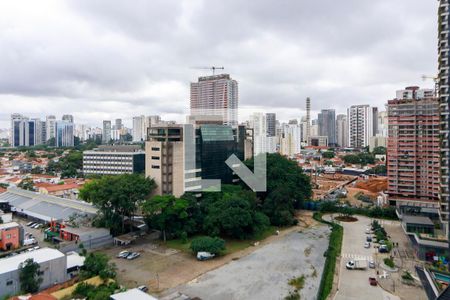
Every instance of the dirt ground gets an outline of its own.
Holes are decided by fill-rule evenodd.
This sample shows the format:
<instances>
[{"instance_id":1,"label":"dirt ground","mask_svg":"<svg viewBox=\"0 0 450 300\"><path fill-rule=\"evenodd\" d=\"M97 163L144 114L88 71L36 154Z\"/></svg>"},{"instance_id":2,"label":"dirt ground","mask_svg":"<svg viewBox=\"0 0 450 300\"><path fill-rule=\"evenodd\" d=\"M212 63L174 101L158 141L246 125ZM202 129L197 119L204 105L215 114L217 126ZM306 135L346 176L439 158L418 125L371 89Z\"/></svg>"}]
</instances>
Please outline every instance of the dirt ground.
<instances>
[{"instance_id":1,"label":"dirt ground","mask_svg":"<svg viewBox=\"0 0 450 300\"><path fill-rule=\"evenodd\" d=\"M100 251L111 257L111 261L117 265L118 281L123 285L129 288L135 287L143 284L149 287L151 293L158 294L165 290L190 281L207 272L213 270L226 264L233 260L241 258L266 245L282 238L292 232L301 230L316 225L316 221L312 219L312 212L307 211L303 211L298 214L299 225L280 230L280 234L271 236L260 242L259 246L252 246L225 256L219 257L212 260L199 262L195 258L191 253L187 253L168 248L163 245L159 244L159 241L145 237L137 241L132 245L124 247L119 247L115 246ZM116 255L123 250L138 251L142 255L134 260L129 260L116 258Z\"/></svg>"},{"instance_id":2,"label":"dirt ground","mask_svg":"<svg viewBox=\"0 0 450 300\"><path fill-rule=\"evenodd\" d=\"M338 174L321 174L321 176L314 177L314 175L311 180L313 184L318 184L313 190L313 199L319 199L329 192L329 191L338 187L342 185L355 178L355 176L344 175Z\"/></svg>"}]
</instances>

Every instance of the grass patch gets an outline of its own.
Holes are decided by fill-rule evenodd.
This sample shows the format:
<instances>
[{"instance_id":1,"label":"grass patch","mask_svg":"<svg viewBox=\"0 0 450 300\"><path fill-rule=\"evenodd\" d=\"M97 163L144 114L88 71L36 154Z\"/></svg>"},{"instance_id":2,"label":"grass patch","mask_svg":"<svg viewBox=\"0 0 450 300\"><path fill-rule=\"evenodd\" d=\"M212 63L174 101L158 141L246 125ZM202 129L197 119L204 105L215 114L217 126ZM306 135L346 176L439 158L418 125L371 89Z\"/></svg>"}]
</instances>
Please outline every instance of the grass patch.
<instances>
[{"instance_id":1,"label":"grass patch","mask_svg":"<svg viewBox=\"0 0 450 300\"><path fill-rule=\"evenodd\" d=\"M293 291L289 292L289 295L284 298L284 300L300 300L300 295L297 291L291 292Z\"/></svg>"},{"instance_id":2,"label":"grass patch","mask_svg":"<svg viewBox=\"0 0 450 300\"><path fill-rule=\"evenodd\" d=\"M340 255L341 251L343 235L343 227L337 224L323 220L322 218L322 214L317 212L313 214L313 218L317 221L327 224L331 226L331 231L329 243L329 246L327 250L324 255L326 258L323 272L321 280L317 297L318 300L325 300L331 292L333 284L336 262L337 257Z\"/></svg>"},{"instance_id":3,"label":"grass patch","mask_svg":"<svg viewBox=\"0 0 450 300\"><path fill-rule=\"evenodd\" d=\"M225 245L226 249L223 252L224 255L230 254L244 249L252 245L256 241L260 241L265 239L272 235L274 235L277 229L278 228L274 226L270 226L265 230L256 235L251 239L247 240L229 239L225 239ZM199 236L193 236L187 239L187 241L183 241L182 239L175 239L166 241L165 246L181 251L186 252L191 252L190 248L191 240Z\"/></svg>"},{"instance_id":4,"label":"grass patch","mask_svg":"<svg viewBox=\"0 0 450 300\"><path fill-rule=\"evenodd\" d=\"M393 269L395 268L395 264L393 260L394 259L388 258L384 258L383 262L384 262L385 265Z\"/></svg>"},{"instance_id":5,"label":"grass patch","mask_svg":"<svg viewBox=\"0 0 450 300\"><path fill-rule=\"evenodd\" d=\"M297 291L301 290L304 286L305 282L305 277L303 274L302 276L295 278L290 279L288 283L291 286Z\"/></svg>"}]
</instances>

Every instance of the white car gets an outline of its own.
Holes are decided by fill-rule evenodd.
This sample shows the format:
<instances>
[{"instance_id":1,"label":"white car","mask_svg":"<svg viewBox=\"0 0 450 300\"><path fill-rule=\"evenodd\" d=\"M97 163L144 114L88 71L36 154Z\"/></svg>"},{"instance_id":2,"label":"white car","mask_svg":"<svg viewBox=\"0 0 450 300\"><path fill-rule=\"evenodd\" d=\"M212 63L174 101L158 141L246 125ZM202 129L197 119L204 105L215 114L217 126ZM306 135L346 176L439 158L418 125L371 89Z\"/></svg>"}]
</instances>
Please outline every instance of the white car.
<instances>
[{"instance_id":1,"label":"white car","mask_svg":"<svg viewBox=\"0 0 450 300\"><path fill-rule=\"evenodd\" d=\"M370 228L366 228L365 233L367 234L371 234L372 232Z\"/></svg>"},{"instance_id":2,"label":"white car","mask_svg":"<svg viewBox=\"0 0 450 300\"><path fill-rule=\"evenodd\" d=\"M370 242L365 242L364 244L364 248L370 248Z\"/></svg>"},{"instance_id":3,"label":"white car","mask_svg":"<svg viewBox=\"0 0 450 300\"><path fill-rule=\"evenodd\" d=\"M132 260L139 257L140 255L141 254L137 252L133 252L127 256L126 259L128 260Z\"/></svg>"},{"instance_id":4,"label":"white car","mask_svg":"<svg viewBox=\"0 0 450 300\"><path fill-rule=\"evenodd\" d=\"M131 252L126 250L122 251L115 257L120 258L126 258L129 254L130 256Z\"/></svg>"},{"instance_id":5,"label":"white car","mask_svg":"<svg viewBox=\"0 0 450 300\"><path fill-rule=\"evenodd\" d=\"M211 259L215 257L215 254L213 254L209 252L198 252L197 255L197 259L201 261Z\"/></svg>"},{"instance_id":6,"label":"white car","mask_svg":"<svg viewBox=\"0 0 450 300\"><path fill-rule=\"evenodd\" d=\"M370 260L369 263L369 268L370 268L374 269L375 267L375 265L374 261Z\"/></svg>"}]
</instances>

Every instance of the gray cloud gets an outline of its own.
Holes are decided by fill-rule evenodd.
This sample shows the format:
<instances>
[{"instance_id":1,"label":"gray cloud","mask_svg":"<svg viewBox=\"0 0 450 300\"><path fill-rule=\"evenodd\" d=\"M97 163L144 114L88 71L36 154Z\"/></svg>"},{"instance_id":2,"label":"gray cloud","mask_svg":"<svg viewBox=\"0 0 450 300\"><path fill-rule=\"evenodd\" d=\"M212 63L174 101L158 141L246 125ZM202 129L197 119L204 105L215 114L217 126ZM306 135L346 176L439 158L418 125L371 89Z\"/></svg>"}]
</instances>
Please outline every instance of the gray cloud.
<instances>
[{"instance_id":1,"label":"gray cloud","mask_svg":"<svg viewBox=\"0 0 450 300\"><path fill-rule=\"evenodd\" d=\"M381 107L400 88L410 84L432 86L432 82L421 83L420 75L436 73L437 49L437 1L407 0L355 0L279 1L157 0L119 1L79 0L67 1L46 0L38 2L4 1L0 6L0 127L8 127L8 114L15 112L22 112L31 116L71 113L80 121L98 125L102 119L120 117L125 119L142 113L175 116L188 110L189 82L209 71L191 69L192 66L224 65L226 69L240 83L240 102L242 107L276 111L284 119L300 117L306 96L313 98L313 109L334 108L343 113L350 104L370 103Z\"/></svg>"}]
</instances>

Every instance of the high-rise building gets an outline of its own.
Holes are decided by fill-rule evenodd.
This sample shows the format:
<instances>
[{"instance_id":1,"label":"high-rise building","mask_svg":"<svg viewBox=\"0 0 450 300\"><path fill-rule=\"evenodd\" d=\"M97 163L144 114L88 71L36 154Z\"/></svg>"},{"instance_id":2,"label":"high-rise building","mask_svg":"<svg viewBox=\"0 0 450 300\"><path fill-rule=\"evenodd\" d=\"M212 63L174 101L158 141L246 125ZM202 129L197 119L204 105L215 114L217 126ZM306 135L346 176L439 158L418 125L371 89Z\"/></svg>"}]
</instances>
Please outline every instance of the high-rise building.
<instances>
[{"instance_id":1,"label":"high-rise building","mask_svg":"<svg viewBox=\"0 0 450 300\"><path fill-rule=\"evenodd\" d=\"M273 136L269 136L268 131L267 116L262 113L258 112L251 115L250 126L253 130L253 147L255 155L262 153L275 153L277 144L277 137ZM275 121L272 125L275 126Z\"/></svg>"},{"instance_id":2,"label":"high-rise building","mask_svg":"<svg viewBox=\"0 0 450 300\"><path fill-rule=\"evenodd\" d=\"M56 117L53 115L48 115L46 118L46 135L45 142L47 142L51 139L57 137L55 136L56 132Z\"/></svg>"},{"instance_id":3,"label":"high-rise building","mask_svg":"<svg viewBox=\"0 0 450 300\"><path fill-rule=\"evenodd\" d=\"M327 136L328 138L328 142L330 146L334 146L336 143L336 127L335 110L333 109L323 109L318 115L318 135L321 136Z\"/></svg>"},{"instance_id":4,"label":"high-rise building","mask_svg":"<svg viewBox=\"0 0 450 300\"><path fill-rule=\"evenodd\" d=\"M266 120L267 136L272 137L276 136L276 114L274 113L266 113Z\"/></svg>"},{"instance_id":5,"label":"high-rise building","mask_svg":"<svg viewBox=\"0 0 450 300\"><path fill-rule=\"evenodd\" d=\"M312 136L318 136L319 134L318 124L318 120L316 119L312 120L311 119L311 123L310 127L309 134L308 138Z\"/></svg>"},{"instance_id":6,"label":"high-rise building","mask_svg":"<svg viewBox=\"0 0 450 300\"><path fill-rule=\"evenodd\" d=\"M65 121L69 123L74 123L74 119L73 115L67 114L66 114L62 116L62 121Z\"/></svg>"},{"instance_id":7,"label":"high-rise building","mask_svg":"<svg viewBox=\"0 0 450 300\"><path fill-rule=\"evenodd\" d=\"M11 115L11 132L10 139L11 145L12 147L29 146L29 122L28 118L20 114L15 113Z\"/></svg>"},{"instance_id":8,"label":"high-rise building","mask_svg":"<svg viewBox=\"0 0 450 300\"><path fill-rule=\"evenodd\" d=\"M122 119L115 119L115 128L113 129L117 130L121 130L123 127Z\"/></svg>"},{"instance_id":9,"label":"high-rise building","mask_svg":"<svg viewBox=\"0 0 450 300\"><path fill-rule=\"evenodd\" d=\"M311 108L311 101L309 97L307 97L306 100L306 132L304 135L304 141L308 141L308 139L311 135L311 128L310 130L311 122L311 118L310 114Z\"/></svg>"},{"instance_id":10,"label":"high-rise building","mask_svg":"<svg viewBox=\"0 0 450 300\"><path fill-rule=\"evenodd\" d=\"M441 163L441 190L440 197L441 211L440 215L443 222L449 238L450 238L449 221L450 189L449 171L450 155L450 126L449 107L450 103L449 90L450 75L449 68L450 38L449 32L450 26L450 19L449 12L450 0L439 0L438 17L439 22L438 27L438 68L439 68L437 85L438 89L440 110L440 114L441 126L440 130L441 138Z\"/></svg>"},{"instance_id":11,"label":"high-rise building","mask_svg":"<svg viewBox=\"0 0 450 300\"><path fill-rule=\"evenodd\" d=\"M348 128L349 147L356 148L363 148L369 145L370 137L374 136L376 131L377 123L377 109L368 105L354 105L347 110Z\"/></svg>"},{"instance_id":12,"label":"high-rise building","mask_svg":"<svg viewBox=\"0 0 450 300\"><path fill-rule=\"evenodd\" d=\"M377 135L384 137L387 137L388 135L388 122L387 111L380 111L382 112L378 112L378 118Z\"/></svg>"},{"instance_id":13,"label":"high-rise building","mask_svg":"<svg viewBox=\"0 0 450 300\"><path fill-rule=\"evenodd\" d=\"M223 117L223 121L225 125L237 126L238 122L238 81L231 79L230 74L222 74L218 75L199 77L197 82L191 83L190 94L190 103L191 115L219 115Z\"/></svg>"},{"instance_id":14,"label":"high-rise building","mask_svg":"<svg viewBox=\"0 0 450 300\"><path fill-rule=\"evenodd\" d=\"M290 157L295 157L295 155L300 153L301 149L301 129L300 125L296 124L282 124L283 132L280 138L280 154Z\"/></svg>"},{"instance_id":15,"label":"high-rise building","mask_svg":"<svg viewBox=\"0 0 450 300\"><path fill-rule=\"evenodd\" d=\"M133 142L140 142L145 140L145 130L144 132L145 124L145 116L142 115L140 116L133 117L133 133L132 131Z\"/></svg>"},{"instance_id":16,"label":"high-rise building","mask_svg":"<svg viewBox=\"0 0 450 300\"><path fill-rule=\"evenodd\" d=\"M111 134L111 129L112 131L111 125L111 121L109 120L104 120L103 123L102 138L102 142L106 144L107 143L109 143L112 137Z\"/></svg>"},{"instance_id":17,"label":"high-rise building","mask_svg":"<svg viewBox=\"0 0 450 300\"><path fill-rule=\"evenodd\" d=\"M66 121L57 121L56 124L56 134L55 143L56 147L73 147L74 145L74 124Z\"/></svg>"},{"instance_id":18,"label":"high-rise building","mask_svg":"<svg viewBox=\"0 0 450 300\"><path fill-rule=\"evenodd\" d=\"M347 115L343 114L340 114L336 116L336 133L337 143L339 147L344 147L342 148L348 147L348 124Z\"/></svg>"}]
</instances>

